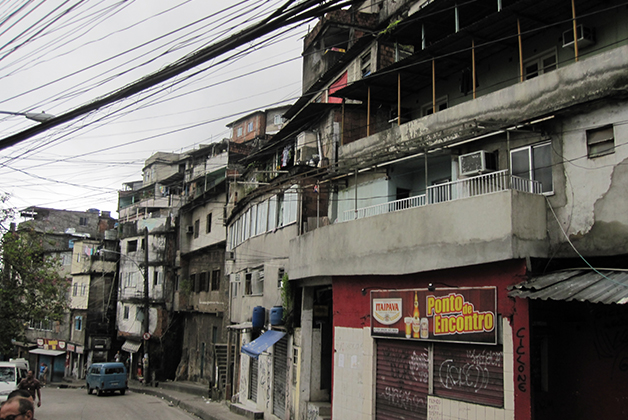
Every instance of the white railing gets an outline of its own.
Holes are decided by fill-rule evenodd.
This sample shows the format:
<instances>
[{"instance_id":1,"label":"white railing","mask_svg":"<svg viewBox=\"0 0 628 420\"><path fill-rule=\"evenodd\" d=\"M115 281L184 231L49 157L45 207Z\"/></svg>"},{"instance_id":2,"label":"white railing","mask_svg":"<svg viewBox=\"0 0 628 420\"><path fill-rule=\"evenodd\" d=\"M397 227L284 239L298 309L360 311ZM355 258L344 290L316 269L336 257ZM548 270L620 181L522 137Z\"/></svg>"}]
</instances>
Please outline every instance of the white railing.
<instances>
[{"instance_id":1,"label":"white railing","mask_svg":"<svg viewBox=\"0 0 628 420\"><path fill-rule=\"evenodd\" d=\"M416 207L488 194L509 189L537 194L542 194L542 186L538 181L530 180L507 174L508 170L504 170L470 178L449 182L428 187L426 194L352 210L348 210L343 213L343 222L407 209Z\"/></svg>"}]
</instances>

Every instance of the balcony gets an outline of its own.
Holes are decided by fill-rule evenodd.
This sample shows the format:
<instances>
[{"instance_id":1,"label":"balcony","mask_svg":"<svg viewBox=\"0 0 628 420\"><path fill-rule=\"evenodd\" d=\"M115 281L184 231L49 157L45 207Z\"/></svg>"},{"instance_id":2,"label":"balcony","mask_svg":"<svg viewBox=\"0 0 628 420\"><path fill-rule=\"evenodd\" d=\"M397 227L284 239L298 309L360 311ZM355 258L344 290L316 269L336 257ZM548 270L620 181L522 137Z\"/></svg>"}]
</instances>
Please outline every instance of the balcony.
<instances>
[{"instance_id":1,"label":"balcony","mask_svg":"<svg viewBox=\"0 0 628 420\"><path fill-rule=\"evenodd\" d=\"M501 171L486 175L431 187L425 196L414 197L348 212L344 216L352 221L322 227L292 240L290 244L291 279L337 275L394 275L465 266L528 257L546 257L548 252L545 197L537 192L538 185Z\"/></svg>"},{"instance_id":2,"label":"balcony","mask_svg":"<svg viewBox=\"0 0 628 420\"><path fill-rule=\"evenodd\" d=\"M354 220L427 205L477 196L510 189L538 194L543 191L539 182L509 175L507 170L504 170L474 177L428 187L425 194L353 210L348 210L343 213L342 221Z\"/></svg>"}]
</instances>

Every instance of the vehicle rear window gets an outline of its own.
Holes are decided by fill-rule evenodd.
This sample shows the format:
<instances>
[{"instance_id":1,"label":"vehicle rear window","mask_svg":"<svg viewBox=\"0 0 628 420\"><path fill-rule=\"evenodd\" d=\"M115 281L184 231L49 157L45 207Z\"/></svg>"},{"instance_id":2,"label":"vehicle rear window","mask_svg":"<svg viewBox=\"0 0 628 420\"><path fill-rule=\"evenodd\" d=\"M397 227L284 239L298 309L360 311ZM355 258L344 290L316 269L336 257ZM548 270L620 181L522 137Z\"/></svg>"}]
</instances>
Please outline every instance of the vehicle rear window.
<instances>
[{"instance_id":1,"label":"vehicle rear window","mask_svg":"<svg viewBox=\"0 0 628 420\"><path fill-rule=\"evenodd\" d=\"M109 374L124 373L124 368L122 367L111 367L105 369L105 374Z\"/></svg>"}]
</instances>

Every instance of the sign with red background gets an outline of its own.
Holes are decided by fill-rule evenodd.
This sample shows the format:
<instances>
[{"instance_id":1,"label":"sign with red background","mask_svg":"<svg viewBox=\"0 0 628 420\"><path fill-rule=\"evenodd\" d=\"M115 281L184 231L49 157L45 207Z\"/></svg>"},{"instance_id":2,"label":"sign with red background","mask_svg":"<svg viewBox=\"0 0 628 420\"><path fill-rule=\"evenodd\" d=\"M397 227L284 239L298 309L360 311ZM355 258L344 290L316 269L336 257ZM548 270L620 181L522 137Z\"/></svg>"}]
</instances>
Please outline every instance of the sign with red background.
<instances>
[{"instance_id":1,"label":"sign with red background","mask_svg":"<svg viewBox=\"0 0 628 420\"><path fill-rule=\"evenodd\" d=\"M448 288L431 291L427 289L377 290L371 291L371 335L375 337L394 338L413 340L439 341L484 344L497 344L497 293L495 287L482 287L480 288Z\"/></svg>"}]
</instances>

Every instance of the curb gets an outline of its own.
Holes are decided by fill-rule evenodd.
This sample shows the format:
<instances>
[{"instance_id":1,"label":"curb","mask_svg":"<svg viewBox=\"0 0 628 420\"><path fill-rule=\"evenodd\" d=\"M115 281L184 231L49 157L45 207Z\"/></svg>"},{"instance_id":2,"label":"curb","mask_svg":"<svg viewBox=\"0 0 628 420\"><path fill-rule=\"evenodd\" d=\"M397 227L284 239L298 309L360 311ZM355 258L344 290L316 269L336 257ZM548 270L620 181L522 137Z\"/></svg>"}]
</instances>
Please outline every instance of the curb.
<instances>
[{"instance_id":1,"label":"curb","mask_svg":"<svg viewBox=\"0 0 628 420\"><path fill-rule=\"evenodd\" d=\"M137 393L141 393L154 396L159 397L184 410L189 413L194 415L204 420L221 420L221 417L216 417L204 410L187 403L178 399L174 398L166 393L162 392L158 389L132 387L128 387L131 391Z\"/></svg>"}]
</instances>

